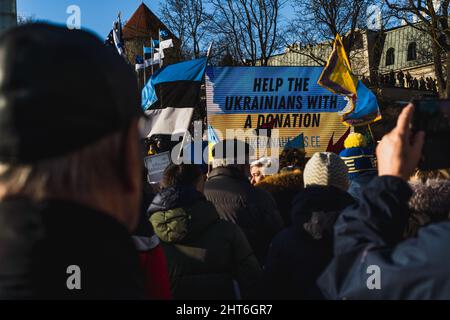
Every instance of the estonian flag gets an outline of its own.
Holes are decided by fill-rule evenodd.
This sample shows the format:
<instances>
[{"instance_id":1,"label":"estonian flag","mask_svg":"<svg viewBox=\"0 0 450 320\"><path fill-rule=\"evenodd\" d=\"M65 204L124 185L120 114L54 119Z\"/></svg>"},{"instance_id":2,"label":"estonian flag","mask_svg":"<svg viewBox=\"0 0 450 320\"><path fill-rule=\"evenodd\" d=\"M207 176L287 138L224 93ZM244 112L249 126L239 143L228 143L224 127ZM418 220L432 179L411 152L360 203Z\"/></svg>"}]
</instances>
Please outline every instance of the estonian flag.
<instances>
[{"instance_id":1,"label":"estonian flag","mask_svg":"<svg viewBox=\"0 0 450 320\"><path fill-rule=\"evenodd\" d=\"M183 62L166 66L154 73L142 91L142 106L143 110L170 107L176 108L185 107L195 107L198 103L200 95L200 88L206 68L207 57Z\"/></svg>"},{"instance_id":2,"label":"estonian flag","mask_svg":"<svg viewBox=\"0 0 450 320\"><path fill-rule=\"evenodd\" d=\"M142 129L142 134L147 137L156 134L172 134L186 131L190 123L194 108L199 104L200 98L200 90L207 64L207 57L165 66L154 73L147 83L142 92L142 107L148 116L145 125Z\"/></svg>"},{"instance_id":3,"label":"estonian flag","mask_svg":"<svg viewBox=\"0 0 450 320\"><path fill-rule=\"evenodd\" d=\"M122 25L120 15L119 15L117 19L113 24L113 27L106 40L105 39L105 44L115 46L116 49L119 54L120 55L125 58L125 53L124 44L122 36Z\"/></svg>"},{"instance_id":4,"label":"estonian flag","mask_svg":"<svg viewBox=\"0 0 450 320\"><path fill-rule=\"evenodd\" d=\"M151 47L145 47L144 45L143 50L144 54L152 54L153 50L153 48Z\"/></svg>"}]
</instances>

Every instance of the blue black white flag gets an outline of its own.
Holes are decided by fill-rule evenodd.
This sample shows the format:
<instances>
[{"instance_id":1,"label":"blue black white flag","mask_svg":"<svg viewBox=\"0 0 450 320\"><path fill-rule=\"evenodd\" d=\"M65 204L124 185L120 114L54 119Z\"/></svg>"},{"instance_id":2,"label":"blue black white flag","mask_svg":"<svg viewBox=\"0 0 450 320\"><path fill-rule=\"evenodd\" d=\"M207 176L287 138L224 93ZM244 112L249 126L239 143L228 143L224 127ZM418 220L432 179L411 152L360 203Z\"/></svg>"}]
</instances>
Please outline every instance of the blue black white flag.
<instances>
[{"instance_id":1,"label":"blue black white flag","mask_svg":"<svg viewBox=\"0 0 450 320\"><path fill-rule=\"evenodd\" d=\"M153 50L154 49L150 47L146 47L144 46L143 50L144 54L152 54Z\"/></svg>"},{"instance_id":2,"label":"blue black white flag","mask_svg":"<svg viewBox=\"0 0 450 320\"><path fill-rule=\"evenodd\" d=\"M122 25L120 15L119 15L117 19L113 24L113 27L108 36L105 42L105 44L114 46L120 55L125 58L125 49L123 40L122 35Z\"/></svg>"},{"instance_id":3,"label":"blue black white flag","mask_svg":"<svg viewBox=\"0 0 450 320\"><path fill-rule=\"evenodd\" d=\"M143 136L149 137L155 134L171 134L186 131L190 123L194 108L200 103L200 90L207 64L207 58L192 60L166 66L158 70L149 80L142 92L142 107L148 117L141 129Z\"/></svg>"},{"instance_id":4,"label":"blue black white flag","mask_svg":"<svg viewBox=\"0 0 450 320\"><path fill-rule=\"evenodd\" d=\"M151 77L142 92L142 108L145 110L152 108L179 107L195 107L198 103L200 95L200 88L206 68L207 58L203 58L192 60L170 65L160 69Z\"/></svg>"}]
</instances>

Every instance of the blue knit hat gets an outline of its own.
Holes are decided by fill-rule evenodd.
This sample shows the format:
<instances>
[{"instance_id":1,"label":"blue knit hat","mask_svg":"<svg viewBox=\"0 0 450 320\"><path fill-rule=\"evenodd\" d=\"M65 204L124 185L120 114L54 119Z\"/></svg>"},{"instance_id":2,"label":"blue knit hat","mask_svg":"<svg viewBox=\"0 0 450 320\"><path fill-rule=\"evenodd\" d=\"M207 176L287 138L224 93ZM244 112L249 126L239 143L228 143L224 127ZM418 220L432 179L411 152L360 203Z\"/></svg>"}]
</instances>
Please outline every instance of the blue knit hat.
<instances>
[{"instance_id":1,"label":"blue knit hat","mask_svg":"<svg viewBox=\"0 0 450 320\"><path fill-rule=\"evenodd\" d=\"M358 133L351 133L347 138L344 143L345 149L340 154L340 156L344 161L348 168L348 173L350 180L351 180L363 173L369 172L376 173L377 171L376 158L374 152L372 148L368 148L364 136Z\"/></svg>"}]
</instances>

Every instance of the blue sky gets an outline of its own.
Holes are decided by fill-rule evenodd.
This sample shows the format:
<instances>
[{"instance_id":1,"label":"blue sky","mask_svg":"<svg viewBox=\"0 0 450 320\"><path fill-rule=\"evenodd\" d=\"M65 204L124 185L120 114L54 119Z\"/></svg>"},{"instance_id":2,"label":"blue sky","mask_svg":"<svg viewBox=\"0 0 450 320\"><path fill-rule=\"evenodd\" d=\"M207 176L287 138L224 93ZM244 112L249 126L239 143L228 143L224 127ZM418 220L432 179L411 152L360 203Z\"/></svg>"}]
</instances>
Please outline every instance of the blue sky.
<instances>
[{"instance_id":1,"label":"blue sky","mask_svg":"<svg viewBox=\"0 0 450 320\"><path fill-rule=\"evenodd\" d=\"M68 6L73 5L78 5L81 10L81 22L82 28L88 29L95 32L102 38L106 38L119 11L122 12L122 16L124 20L130 18L133 13L142 2L145 2L148 7L157 14L159 6L159 0L149 0L145 1L137 0L17 0L17 7L18 15L29 17L33 17L37 20L65 24L69 16L66 12Z\"/></svg>"},{"instance_id":2,"label":"blue sky","mask_svg":"<svg viewBox=\"0 0 450 320\"><path fill-rule=\"evenodd\" d=\"M123 20L129 19L138 6L143 2L156 14L158 15L160 0L148 0L144 1L140 0L17 0L17 7L18 15L26 17L32 17L36 20L65 24L69 16L66 12L69 5L78 5L81 10L81 22L82 28L91 30L98 34L102 38L106 38L119 11L122 12ZM287 5L282 12L286 15L291 14L291 8Z\"/></svg>"}]
</instances>

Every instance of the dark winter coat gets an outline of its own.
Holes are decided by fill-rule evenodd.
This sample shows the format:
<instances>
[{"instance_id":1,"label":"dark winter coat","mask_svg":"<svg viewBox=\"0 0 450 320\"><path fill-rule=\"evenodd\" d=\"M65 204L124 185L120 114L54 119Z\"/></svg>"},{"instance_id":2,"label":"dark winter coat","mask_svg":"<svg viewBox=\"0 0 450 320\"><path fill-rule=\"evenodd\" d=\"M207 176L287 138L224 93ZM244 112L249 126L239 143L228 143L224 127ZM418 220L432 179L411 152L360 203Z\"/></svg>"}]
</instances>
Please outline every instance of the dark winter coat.
<instances>
[{"instance_id":1,"label":"dark winter coat","mask_svg":"<svg viewBox=\"0 0 450 320\"><path fill-rule=\"evenodd\" d=\"M417 237L402 241L402 236L409 217L408 201L412 193L408 184L399 178L385 176L375 178L363 192L359 204L346 209L335 224L335 234L334 257L331 263L319 279L319 286L326 297L332 299L450 299L450 275L449 271L450 255L448 248L450 241L450 220L421 228Z\"/></svg>"},{"instance_id":2,"label":"dark winter coat","mask_svg":"<svg viewBox=\"0 0 450 320\"><path fill-rule=\"evenodd\" d=\"M263 283L266 287L264 291L267 298L278 299L324 299L316 283L317 279L330 261L332 257L333 245L332 235L333 231L333 226L340 212L355 201L348 193L334 187L311 186L303 190L294 200L292 213L293 225L283 231L275 237L270 248L265 267Z\"/></svg>"},{"instance_id":3,"label":"dark winter coat","mask_svg":"<svg viewBox=\"0 0 450 320\"><path fill-rule=\"evenodd\" d=\"M201 193L189 188L178 188L174 187L162 190L155 198L149 209L150 219L156 234L160 239L167 259L172 292L175 299L231 299L239 297L239 290L244 298L251 296L261 276L261 270L257 260L243 233L238 226L220 219L214 207Z\"/></svg>"},{"instance_id":4,"label":"dark winter coat","mask_svg":"<svg viewBox=\"0 0 450 320\"><path fill-rule=\"evenodd\" d=\"M256 185L256 187L260 188L270 193L276 202L280 214L286 227L291 226L292 223L291 218L292 204L293 200L304 187L303 176L302 171L294 172L281 173L266 177L265 179Z\"/></svg>"},{"instance_id":5,"label":"dark winter coat","mask_svg":"<svg viewBox=\"0 0 450 320\"><path fill-rule=\"evenodd\" d=\"M213 203L222 219L233 222L240 226L244 232L260 263L264 262L270 243L274 235L278 233L283 227L283 222L276 205L275 201L269 193L261 189L253 187L245 176L235 168L228 167L226 168L217 168L211 171L205 186L205 195L207 199Z\"/></svg>"},{"instance_id":6,"label":"dark winter coat","mask_svg":"<svg viewBox=\"0 0 450 320\"><path fill-rule=\"evenodd\" d=\"M58 201L49 201L36 205L26 200L15 199L0 201L0 299L139 299L144 298L143 278L139 268L138 256L130 236L125 227L105 213L73 203ZM77 279L81 280L81 289L77 289Z\"/></svg>"},{"instance_id":7,"label":"dark winter coat","mask_svg":"<svg viewBox=\"0 0 450 320\"><path fill-rule=\"evenodd\" d=\"M377 176L377 172L375 171L376 172L368 171L370 172L365 172L355 175L350 181L350 185L348 191L348 193L354 197L356 199L358 199L363 189Z\"/></svg>"}]
</instances>

